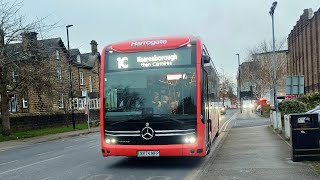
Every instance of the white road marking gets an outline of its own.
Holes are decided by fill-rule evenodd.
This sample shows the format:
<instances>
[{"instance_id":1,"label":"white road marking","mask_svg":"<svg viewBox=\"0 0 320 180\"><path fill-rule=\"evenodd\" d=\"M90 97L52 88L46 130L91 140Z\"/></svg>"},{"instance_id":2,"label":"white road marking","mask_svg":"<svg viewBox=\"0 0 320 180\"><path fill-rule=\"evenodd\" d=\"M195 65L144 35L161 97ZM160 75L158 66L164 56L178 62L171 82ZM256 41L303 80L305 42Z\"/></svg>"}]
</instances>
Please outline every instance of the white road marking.
<instances>
[{"instance_id":1,"label":"white road marking","mask_svg":"<svg viewBox=\"0 0 320 180\"><path fill-rule=\"evenodd\" d=\"M35 156L39 156L44 155L55 151L47 151L49 152L40 153L35 155Z\"/></svg>"},{"instance_id":2,"label":"white road marking","mask_svg":"<svg viewBox=\"0 0 320 180\"><path fill-rule=\"evenodd\" d=\"M229 123L233 120L234 120L238 113L235 113L232 117L228 118L230 119L224 123L220 129L220 131L218 132L225 131Z\"/></svg>"},{"instance_id":3,"label":"white road marking","mask_svg":"<svg viewBox=\"0 0 320 180\"><path fill-rule=\"evenodd\" d=\"M229 123L233 121L233 119L230 119L224 128L223 132L224 131L226 131L227 126L228 128Z\"/></svg>"},{"instance_id":4,"label":"white road marking","mask_svg":"<svg viewBox=\"0 0 320 180\"><path fill-rule=\"evenodd\" d=\"M22 169L28 167L38 164L49 161L63 157L65 155L61 155L59 156L58 156L44 160L33 163L27 165L12 169L2 172L0 172L0 176L1 175L11 172Z\"/></svg>"},{"instance_id":5,"label":"white road marking","mask_svg":"<svg viewBox=\"0 0 320 180\"><path fill-rule=\"evenodd\" d=\"M96 146L92 146L87 149L89 149L101 146L99 145L94 145Z\"/></svg>"},{"instance_id":6,"label":"white road marking","mask_svg":"<svg viewBox=\"0 0 320 180\"><path fill-rule=\"evenodd\" d=\"M64 148L67 149L74 147L75 146L69 146L67 147Z\"/></svg>"},{"instance_id":7,"label":"white road marking","mask_svg":"<svg viewBox=\"0 0 320 180\"><path fill-rule=\"evenodd\" d=\"M1 163L0 166L3 165L5 165L11 163L19 161L17 160L12 160L14 161L10 161L5 163Z\"/></svg>"}]
</instances>

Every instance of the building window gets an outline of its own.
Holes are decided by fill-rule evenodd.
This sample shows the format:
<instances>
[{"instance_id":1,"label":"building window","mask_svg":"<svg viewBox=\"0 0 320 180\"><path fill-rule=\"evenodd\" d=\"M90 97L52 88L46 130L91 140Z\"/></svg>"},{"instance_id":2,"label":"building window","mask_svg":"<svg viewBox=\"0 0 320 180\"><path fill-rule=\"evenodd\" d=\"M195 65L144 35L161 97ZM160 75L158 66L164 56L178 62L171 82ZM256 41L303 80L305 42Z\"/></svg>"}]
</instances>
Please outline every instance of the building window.
<instances>
[{"instance_id":1,"label":"building window","mask_svg":"<svg viewBox=\"0 0 320 180\"><path fill-rule=\"evenodd\" d=\"M57 80L62 80L62 68L61 67L57 67Z\"/></svg>"},{"instance_id":2,"label":"building window","mask_svg":"<svg viewBox=\"0 0 320 180\"><path fill-rule=\"evenodd\" d=\"M60 59L60 55L59 50L56 50L56 59L59 60Z\"/></svg>"},{"instance_id":3,"label":"building window","mask_svg":"<svg viewBox=\"0 0 320 180\"><path fill-rule=\"evenodd\" d=\"M14 70L12 73L12 78L13 82L17 82L17 78L16 77L18 76L15 72Z\"/></svg>"},{"instance_id":4,"label":"building window","mask_svg":"<svg viewBox=\"0 0 320 180\"><path fill-rule=\"evenodd\" d=\"M97 98L95 99L90 99L90 103L89 106L90 104L90 109L99 109L100 108L99 105L99 99Z\"/></svg>"},{"instance_id":5,"label":"building window","mask_svg":"<svg viewBox=\"0 0 320 180\"><path fill-rule=\"evenodd\" d=\"M81 59L80 55L77 55L77 62L81 64Z\"/></svg>"},{"instance_id":6,"label":"building window","mask_svg":"<svg viewBox=\"0 0 320 180\"><path fill-rule=\"evenodd\" d=\"M85 98L79 98L78 101L78 108L79 110L83 110L85 108L86 102Z\"/></svg>"},{"instance_id":7,"label":"building window","mask_svg":"<svg viewBox=\"0 0 320 180\"><path fill-rule=\"evenodd\" d=\"M73 101L74 110L78 109L78 98L74 98ZM69 99L70 101L70 111L72 109L72 105L71 98Z\"/></svg>"},{"instance_id":8,"label":"building window","mask_svg":"<svg viewBox=\"0 0 320 180\"><path fill-rule=\"evenodd\" d=\"M90 91L91 92L93 92L92 83L92 77L90 75L89 79Z\"/></svg>"},{"instance_id":9,"label":"building window","mask_svg":"<svg viewBox=\"0 0 320 180\"><path fill-rule=\"evenodd\" d=\"M23 109L27 109L28 107L28 101L27 100L23 98L22 101L22 105Z\"/></svg>"},{"instance_id":10,"label":"building window","mask_svg":"<svg viewBox=\"0 0 320 180\"><path fill-rule=\"evenodd\" d=\"M73 73L72 72L68 72L68 76L69 80L72 80L73 76Z\"/></svg>"},{"instance_id":11,"label":"building window","mask_svg":"<svg viewBox=\"0 0 320 180\"><path fill-rule=\"evenodd\" d=\"M11 98L9 102L9 111L15 113L13 112L17 112L17 104L15 95L12 97Z\"/></svg>"},{"instance_id":12,"label":"building window","mask_svg":"<svg viewBox=\"0 0 320 180\"><path fill-rule=\"evenodd\" d=\"M84 79L83 72L79 72L80 80L80 85L84 85Z\"/></svg>"},{"instance_id":13,"label":"building window","mask_svg":"<svg viewBox=\"0 0 320 180\"><path fill-rule=\"evenodd\" d=\"M62 93L59 97L59 103L58 101L59 105L59 108L64 108L63 98L63 94Z\"/></svg>"}]
</instances>

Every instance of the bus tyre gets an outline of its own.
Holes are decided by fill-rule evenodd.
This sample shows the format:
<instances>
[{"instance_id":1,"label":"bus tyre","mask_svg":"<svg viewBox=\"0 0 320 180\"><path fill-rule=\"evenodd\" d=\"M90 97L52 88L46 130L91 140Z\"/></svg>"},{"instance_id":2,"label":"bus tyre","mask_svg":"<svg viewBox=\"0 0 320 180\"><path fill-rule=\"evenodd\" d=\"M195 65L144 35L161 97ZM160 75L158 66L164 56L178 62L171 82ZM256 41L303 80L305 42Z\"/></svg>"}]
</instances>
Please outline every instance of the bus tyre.
<instances>
[{"instance_id":1,"label":"bus tyre","mask_svg":"<svg viewBox=\"0 0 320 180\"><path fill-rule=\"evenodd\" d=\"M211 142L208 148L207 146L206 153L206 155L209 155L211 150Z\"/></svg>"},{"instance_id":2,"label":"bus tyre","mask_svg":"<svg viewBox=\"0 0 320 180\"><path fill-rule=\"evenodd\" d=\"M219 135L219 128L218 131L215 136L216 137L220 136Z\"/></svg>"}]
</instances>

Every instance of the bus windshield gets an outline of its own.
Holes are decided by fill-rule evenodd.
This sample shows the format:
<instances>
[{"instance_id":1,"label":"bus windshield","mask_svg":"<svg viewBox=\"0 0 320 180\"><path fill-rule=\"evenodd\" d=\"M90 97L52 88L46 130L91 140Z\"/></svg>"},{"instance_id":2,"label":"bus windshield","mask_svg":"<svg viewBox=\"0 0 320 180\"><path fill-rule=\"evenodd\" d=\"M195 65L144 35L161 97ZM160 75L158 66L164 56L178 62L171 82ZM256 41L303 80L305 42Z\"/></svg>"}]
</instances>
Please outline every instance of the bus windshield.
<instances>
[{"instance_id":1,"label":"bus windshield","mask_svg":"<svg viewBox=\"0 0 320 180\"><path fill-rule=\"evenodd\" d=\"M175 68L151 69L127 71L105 73L105 92L105 112L106 117L142 115L190 115L196 115L196 102L195 95L196 97L195 67L188 67L186 68ZM107 119L112 121L112 118Z\"/></svg>"}]
</instances>

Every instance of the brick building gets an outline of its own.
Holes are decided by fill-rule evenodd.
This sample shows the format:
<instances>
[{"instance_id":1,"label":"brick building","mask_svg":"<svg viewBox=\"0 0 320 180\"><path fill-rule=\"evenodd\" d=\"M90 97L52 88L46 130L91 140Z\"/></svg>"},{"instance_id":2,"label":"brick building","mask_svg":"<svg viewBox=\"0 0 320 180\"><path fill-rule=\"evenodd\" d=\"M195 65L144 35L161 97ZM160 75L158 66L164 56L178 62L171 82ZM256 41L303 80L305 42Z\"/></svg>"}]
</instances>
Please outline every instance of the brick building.
<instances>
[{"instance_id":1,"label":"brick building","mask_svg":"<svg viewBox=\"0 0 320 180\"><path fill-rule=\"evenodd\" d=\"M312 9L305 9L303 13L300 17L293 29L290 33L287 40L288 42L289 57L288 66L288 75L304 75L305 79L305 93L311 93L309 92L319 91L320 87L320 36L320 9L314 13Z\"/></svg>"},{"instance_id":2,"label":"brick building","mask_svg":"<svg viewBox=\"0 0 320 180\"><path fill-rule=\"evenodd\" d=\"M23 36L21 43L10 44L11 53L18 53L25 50L25 42L34 41L31 45L34 49L44 49L41 51L37 51L36 56L37 56L46 62L47 66L36 70L44 73L51 71L55 74L54 78L48 78L49 83L53 86L52 90L48 91L43 87L28 86L27 88L11 92L11 99L9 103L10 111L12 113L25 113L48 112L56 112L65 113L69 111L71 107L70 88L69 61L69 54L61 38L56 38L37 40L37 33L33 32L29 32ZM70 52L70 58L72 61L72 78L75 109L83 112L85 108L87 92L91 98L89 101L91 109L99 109L99 79L100 59L100 55L97 49L97 45L96 41L92 40L91 45L92 52L81 54L79 50L75 49ZM12 80L13 84L19 76L18 72L13 71L8 73L12 74ZM32 65L23 64L23 69L27 69ZM25 83L20 81L19 83Z\"/></svg>"}]
</instances>

